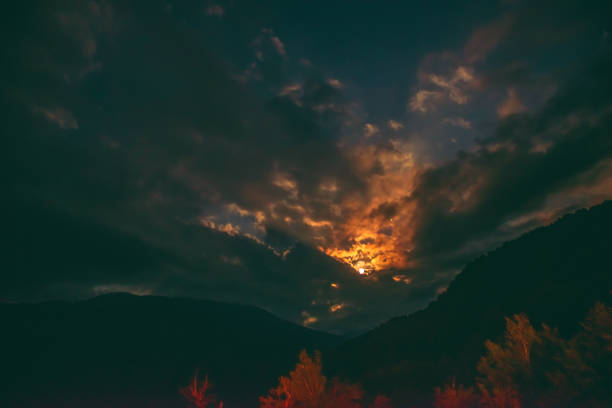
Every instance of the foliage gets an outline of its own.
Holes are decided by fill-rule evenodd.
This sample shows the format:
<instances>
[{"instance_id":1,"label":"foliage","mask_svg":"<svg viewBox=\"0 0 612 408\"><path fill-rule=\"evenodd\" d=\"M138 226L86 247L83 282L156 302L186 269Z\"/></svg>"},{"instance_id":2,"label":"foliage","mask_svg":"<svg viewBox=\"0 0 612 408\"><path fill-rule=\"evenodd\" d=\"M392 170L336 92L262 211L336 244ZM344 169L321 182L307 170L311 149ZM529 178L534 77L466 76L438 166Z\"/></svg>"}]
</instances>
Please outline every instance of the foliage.
<instances>
[{"instance_id":1,"label":"foliage","mask_svg":"<svg viewBox=\"0 0 612 408\"><path fill-rule=\"evenodd\" d=\"M560 351L554 355L554 369L547 372L547 378L552 386L557 399L572 406L610 406L612 402L612 396L610 392L612 388L612 308L598 302L590 311L583 323L580 323L583 329L567 342L552 335L548 335L549 341L554 344L559 344Z\"/></svg>"},{"instance_id":2,"label":"foliage","mask_svg":"<svg viewBox=\"0 0 612 408\"><path fill-rule=\"evenodd\" d=\"M332 408L360 408L361 406L359 402L363 397L364 393L362 389L359 385L346 383L342 382L336 378L334 378L325 392L323 396L321 407Z\"/></svg>"},{"instance_id":3,"label":"foliage","mask_svg":"<svg viewBox=\"0 0 612 408\"><path fill-rule=\"evenodd\" d=\"M612 397L609 391L612 387L612 308L598 302L590 311L581 325L582 330L567 340L562 338L557 330L543 324L541 330L535 330L526 315L518 314L506 319L506 328L502 341L498 343L488 340L484 343L486 351L477 364L476 388L457 385L454 377L447 385L435 388L433 408L532 408L591 407L600 408L612 406ZM276 387L271 389L267 395L260 397L260 408L360 408L365 393L359 385L344 382L336 378L329 380L323 374L320 352L315 352L313 358L303 349L295 368L286 376L281 376ZM211 386L207 376L200 381L196 373L188 386L180 390L192 406L199 408L207 408L216 402L214 395L209 394ZM391 408L391 400L383 395L378 395L368 408Z\"/></svg>"},{"instance_id":4,"label":"foliage","mask_svg":"<svg viewBox=\"0 0 612 408\"><path fill-rule=\"evenodd\" d=\"M212 386L208 379L208 375L200 382L198 379L198 373L196 372L193 377L191 383L186 387L180 389L181 394L188 400L188 402L196 408L206 408L216 402L216 397L212 394L207 394ZM223 408L223 402L219 402L218 408Z\"/></svg>"},{"instance_id":5,"label":"foliage","mask_svg":"<svg viewBox=\"0 0 612 408\"><path fill-rule=\"evenodd\" d=\"M456 380L453 378L450 384L446 384L443 388L438 387L435 389L434 404L434 408L471 408L475 406L477 398L472 387L465 387L462 385L456 386Z\"/></svg>"},{"instance_id":6,"label":"foliage","mask_svg":"<svg viewBox=\"0 0 612 408\"><path fill-rule=\"evenodd\" d=\"M521 396L529 398L532 392L531 387L533 374L531 353L533 345L541 340L527 317L523 314L518 314L506 319L506 330L503 344L497 344L489 340L485 342L486 353L479 361L477 368L480 375L477 380L478 387L481 393L481 405L485 407L519 407Z\"/></svg>"},{"instance_id":7,"label":"foliage","mask_svg":"<svg viewBox=\"0 0 612 408\"><path fill-rule=\"evenodd\" d=\"M558 331L544 324L537 332L523 313L506 318L506 329L502 343L498 343L488 340L484 343L486 351L478 363L477 368L479 374L476 380L479 406L483 408L560 407L597 407L612 406L612 398L609 391L612 387L612 308L598 302L590 311L581 326L582 330L568 340L561 338ZM456 387L454 381L445 387L435 389L435 407L472 407L477 396L471 388Z\"/></svg>"},{"instance_id":8,"label":"foliage","mask_svg":"<svg viewBox=\"0 0 612 408\"><path fill-rule=\"evenodd\" d=\"M313 360L304 349L299 356L299 360L294 370L290 372L289 377L280 376L278 386L270 390L267 396L260 397L260 408L319 408L323 407L336 408L361 408L359 401L363 398L363 391L360 386L343 382L337 379L330 381L322 374L322 367L320 353L316 351Z\"/></svg>"}]
</instances>

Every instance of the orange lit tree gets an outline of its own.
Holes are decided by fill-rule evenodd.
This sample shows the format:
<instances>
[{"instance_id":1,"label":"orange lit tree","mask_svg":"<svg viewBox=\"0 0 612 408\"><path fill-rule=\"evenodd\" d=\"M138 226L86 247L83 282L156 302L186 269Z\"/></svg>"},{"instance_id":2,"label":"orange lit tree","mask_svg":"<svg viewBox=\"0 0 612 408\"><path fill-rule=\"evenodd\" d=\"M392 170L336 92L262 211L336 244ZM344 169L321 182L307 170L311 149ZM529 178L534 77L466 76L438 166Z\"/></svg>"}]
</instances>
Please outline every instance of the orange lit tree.
<instances>
[{"instance_id":1,"label":"orange lit tree","mask_svg":"<svg viewBox=\"0 0 612 408\"><path fill-rule=\"evenodd\" d=\"M322 373L322 367L320 353L316 352L313 360L304 349L299 356L299 360L294 370L290 372L289 377L280 376L278 386L270 390L269 395L265 397L260 397L260 408L266 408L316 407L318 407L322 399L327 379Z\"/></svg>"},{"instance_id":2,"label":"orange lit tree","mask_svg":"<svg viewBox=\"0 0 612 408\"><path fill-rule=\"evenodd\" d=\"M199 381L197 371L193 377L189 385L180 389L181 394L186 398L193 407L198 408L206 408L215 403L217 398L212 394L208 394L212 386L208 379L208 375L201 381ZM223 408L223 402L219 402L218 408Z\"/></svg>"},{"instance_id":3,"label":"orange lit tree","mask_svg":"<svg viewBox=\"0 0 612 408\"><path fill-rule=\"evenodd\" d=\"M536 331L525 315L521 314L506 318L506 329L503 341L499 343L487 340L485 344L486 352L477 364L478 376L476 380L478 394L471 388L457 387L454 381L442 388L435 388L434 403L435 408L466 408L476 406L476 400L479 408L515 408L536 407L541 408L582 407L612 407L612 349L612 308L598 302L590 311L582 324L582 329L567 341L560 337L558 331L544 324L540 330Z\"/></svg>"},{"instance_id":4,"label":"orange lit tree","mask_svg":"<svg viewBox=\"0 0 612 408\"><path fill-rule=\"evenodd\" d=\"M267 396L260 397L260 408L361 408L360 402L364 393L359 385L344 383L337 379L330 381L322 374L321 354L317 351L312 359L304 349L299 356L299 360L294 370L290 372L289 377L280 377L278 386L270 390Z\"/></svg>"},{"instance_id":5,"label":"orange lit tree","mask_svg":"<svg viewBox=\"0 0 612 408\"><path fill-rule=\"evenodd\" d=\"M532 366L531 355L533 344L539 341L536 331L525 314L518 314L506 319L506 330L503 344L498 344L489 340L485 342L486 353L479 361L477 368L480 375L477 380L478 387L481 393L481 406L485 408L519 408L521 404L521 398L531 394Z\"/></svg>"}]
</instances>

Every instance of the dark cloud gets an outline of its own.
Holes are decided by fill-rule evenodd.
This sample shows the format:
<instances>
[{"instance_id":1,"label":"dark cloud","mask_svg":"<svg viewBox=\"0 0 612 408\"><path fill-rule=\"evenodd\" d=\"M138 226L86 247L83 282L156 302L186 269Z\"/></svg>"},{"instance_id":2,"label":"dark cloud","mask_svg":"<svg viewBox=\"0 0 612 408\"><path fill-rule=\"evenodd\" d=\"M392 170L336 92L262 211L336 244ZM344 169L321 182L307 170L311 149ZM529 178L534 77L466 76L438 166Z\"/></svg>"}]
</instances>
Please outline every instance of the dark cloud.
<instances>
[{"instance_id":1,"label":"dark cloud","mask_svg":"<svg viewBox=\"0 0 612 408\"><path fill-rule=\"evenodd\" d=\"M40 6L42 10L14 12L22 20L11 27L20 43L8 50L11 62L4 67L5 74L20 78L8 86L4 95L10 102L4 125L8 138L15 194L9 212L15 221L11 229L19 234L10 273L3 276L4 299L38 299L48 297L80 297L111 289L137 290L143 293L183 294L256 304L298 321L304 308L312 306L313 297L336 279L343 286L355 276L333 275L347 269L315 250L308 250L312 260L295 263L295 247L285 260L257 238L279 245L309 236L308 226L276 229L271 211L294 208L293 217L303 217L305 212L329 212L326 204L316 197L320 182L332 177L340 186L334 198L363 189L363 183L338 147L334 123L340 120L343 98L321 76L306 80L299 105L286 98L266 99L232 77L231 69L211 53L195 30L168 17L166 8L154 3L144 9L127 3L91 3L88 7L67 3ZM261 211L269 220L265 236L248 238L229 235L200 226L200 217L213 214L216 224L246 230ZM281 56L285 55L272 30L263 32ZM248 214L227 214L228 204ZM275 183L278 175L288 176L289 185ZM105 25L97 23L103 8ZM93 62L98 68L86 70Z\"/></svg>"},{"instance_id":2,"label":"dark cloud","mask_svg":"<svg viewBox=\"0 0 612 408\"><path fill-rule=\"evenodd\" d=\"M512 116L501 122L494 136L481 141L475 152L460 154L456 160L427 172L422 176L412 197L418 204L417 219L419 225L415 239L421 254L427 257L439 252L457 250L471 241L490 240L492 234L507 222L520 215L545 209L561 213L572 209L576 205L592 204L587 194L580 203L574 203L562 208L546 208L547 200L554 194L561 194L573 177L589 171L612 155L612 143L609 137L612 124L610 71L612 67L612 60L607 53L587 70L580 73L538 113ZM515 234L524 230L524 225L520 225ZM500 233L499 239L509 237Z\"/></svg>"},{"instance_id":3,"label":"dark cloud","mask_svg":"<svg viewBox=\"0 0 612 408\"><path fill-rule=\"evenodd\" d=\"M444 101L437 116L396 114L405 111L406 98L387 117L369 116L355 82L359 60L334 73L329 36L319 43L322 66L292 32L303 19L302 9L286 9L295 22L282 22L243 3L101 1L39 3L35 5L13 4L5 14L6 35L2 36L3 151L10 178L10 199L4 203L9 228L5 230L10 256L8 272L0 275L0 299L15 301L51 298L78 298L117 290L198 297L259 305L287 319L332 331L360 331L391 316L418 310L440 293L469 257L525 230L544 224L563 212L610 197L612 173L610 135L610 49L598 49L599 61L558 88L555 98L533 98L544 75L555 85L565 79L533 55L524 63L515 57L535 22L517 17L530 11L519 5L474 23L453 53L430 50L412 68L429 91L423 106ZM447 155L430 154L441 140L429 133L419 140L411 120L458 139L465 152L455 155L457 143ZM526 112L498 120L496 109L510 87L515 87ZM362 45L347 44L343 62L367 51L365 32L380 40L382 32L358 31ZM368 76L387 81L387 71L369 59L362 64L379 69ZM581 16L569 30L590 38ZM551 38L542 33L542 44L563 44L567 36ZM368 9L359 22L384 12ZM344 22L340 9L329 11ZM508 50L508 58L498 58L500 50ZM560 14L560 20L571 20L571 13ZM469 112L486 104L481 113Z\"/></svg>"}]
</instances>

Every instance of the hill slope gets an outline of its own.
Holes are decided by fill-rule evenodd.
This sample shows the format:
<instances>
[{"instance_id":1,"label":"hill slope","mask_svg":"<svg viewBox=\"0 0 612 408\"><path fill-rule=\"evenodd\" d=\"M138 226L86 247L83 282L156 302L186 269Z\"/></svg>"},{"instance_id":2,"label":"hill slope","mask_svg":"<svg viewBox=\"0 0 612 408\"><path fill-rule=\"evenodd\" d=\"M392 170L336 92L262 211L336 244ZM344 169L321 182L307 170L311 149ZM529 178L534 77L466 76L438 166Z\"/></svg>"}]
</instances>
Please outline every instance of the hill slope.
<instances>
[{"instance_id":1,"label":"hill slope","mask_svg":"<svg viewBox=\"0 0 612 408\"><path fill-rule=\"evenodd\" d=\"M375 329L344 344L326 357L334 372L363 381L367 388L389 392L397 399L415 401L428 399L434 386L439 385L452 376L456 376L458 381L469 382L474 377L476 362L484 350L483 344L486 338L496 339L504 331L504 316L525 312L536 325L546 322L559 328L562 334L569 334L578 329L578 322L583 319L588 309L599 299L610 303L612 286L612 201L601 205L566 216L549 226L537 229L479 258L467 265L442 295L424 310L405 317L395 318Z\"/></svg>"},{"instance_id":2,"label":"hill slope","mask_svg":"<svg viewBox=\"0 0 612 408\"><path fill-rule=\"evenodd\" d=\"M0 319L3 331L3 346L0 353L2 362L4 399L11 402L9 406L127 406L168 407L185 405L178 393L178 387L186 384L196 368L209 373L217 394L223 397L228 407L256 406L258 395L265 393L281 374L287 372L295 364L300 348L324 349L339 342L338 337L304 328L277 318L262 310L252 307L198 300L112 294L81 302L48 302L33 304L0 304Z\"/></svg>"}]
</instances>

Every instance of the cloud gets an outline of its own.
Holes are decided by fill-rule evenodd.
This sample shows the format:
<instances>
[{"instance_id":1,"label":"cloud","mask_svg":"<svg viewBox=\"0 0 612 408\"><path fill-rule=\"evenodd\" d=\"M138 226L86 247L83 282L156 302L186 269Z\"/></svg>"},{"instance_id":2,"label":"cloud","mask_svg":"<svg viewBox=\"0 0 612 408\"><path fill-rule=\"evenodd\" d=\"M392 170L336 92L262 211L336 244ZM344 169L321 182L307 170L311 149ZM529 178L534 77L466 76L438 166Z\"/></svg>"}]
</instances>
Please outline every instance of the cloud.
<instances>
[{"instance_id":1,"label":"cloud","mask_svg":"<svg viewBox=\"0 0 612 408\"><path fill-rule=\"evenodd\" d=\"M268 39L274 48L278 55L282 56L286 56L286 51L284 43L280 39L275 33L273 29L267 28L262 29L262 33L264 37ZM255 41L261 42L261 39Z\"/></svg>"},{"instance_id":2,"label":"cloud","mask_svg":"<svg viewBox=\"0 0 612 408\"><path fill-rule=\"evenodd\" d=\"M293 83L284 86L279 90L278 96L283 97L287 97L291 99L296 105L302 106L301 97L303 93L303 89L302 84L298 83Z\"/></svg>"},{"instance_id":3,"label":"cloud","mask_svg":"<svg viewBox=\"0 0 612 408\"><path fill-rule=\"evenodd\" d=\"M286 49L284 44L272 28L262 28L250 43L256 60L251 61L240 73L234 75L241 82L246 83L253 80L266 82L275 86L289 82L295 82L294 78L287 77L287 70L288 62Z\"/></svg>"},{"instance_id":4,"label":"cloud","mask_svg":"<svg viewBox=\"0 0 612 408\"><path fill-rule=\"evenodd\" d=\"M567 211L612 197L612 189L604 193L599 189L568 202L553 197L568 195L564 187L572 184L575 177L585 180L586 174L592 174L594 167L612 155L612 146L607 137L612 125L612 116L607 108L611 101L602 80L606 71L612 64L608 56L596 62L591 68L578 74L580 80L573 80L539 112L528 117L508 117L499 126L495 134L481 141L478 149L470 153L462 153L453 161L425 172L419 179L411 198L417 206L414 218L419 223L415 227L415 257L428 259L461 256L478 251L525 231L521 223L506 222L529 213L544 211L547 215L540 222L528 223L530 228ZM561 125L570 119L573 126Z\"/></svg>"},{"instance_id":5,"label":"cloud","mask_svg":"<svg viewBox=\"0 0 612 408\"><path fill-rule=\"evenodd\" d=\"M504 118L510 115L525 112L526 108L522 103L519 98L517 92L515 88L508 88L507 92L507 96L505 100L499 105L497 109L497 113L500 118Z\"/></svg>"},{"instance_id":6,"label":"cloud","mask_svg":"<svg viewBox=\"0 0 612 408\"><path fill-rule=\"evenodd\" d=\"M395 131L399 130L403 128L404 128L404 124L398 121L391 119L387 122L388 127Z\"/></svg>"},{"instance_id":7,"label":"cloud","mask_svg":"<svg viewBox=\"0 0 612 408\"><path fill-rule=\"evenodd\" d=\"M414 112L426 113L430 111L435 110L437 105L439 101L443 100L444 94L439 91L419 90L411 99L409 103L409 108Z\"/></svg>"},{"instance_id":8,"label":"cloud","mask_svg":"<svg viewBox=\"0 0 612 408\"><path fill-rule=\"evenodd\" d=\"M340 80L333 78L328 78L327 82L328 82L329 85L337 89L342 89L344 86Z\"/></svg>"},{"instance_id":9,"label":"cloud","mask_svg":"<svg viewBox=\"0 0 612 408\"><path fill-rule=\"evenodd\" d=\"M425 56L421 62L418 74L419 80L417 90L410 100L408 106L413 112L426 113L436 110L442 104L449 103L464 105L470 101L470 92L482 87L485 79L475 76L475 65L483 63L489 54L498 47L509 32L514 20L514 15L507 14L474 30L461 50L456 52L434 52Z\"/></svg>"},{"instance_id":10,"label":"cloud","mask_svg":"<svg viewBox=\"0 0 612 408\"><path fill-rule=\"evenodd\" d=\"M452 126L459 127L467 130L472 128L471 122L461 117L456 117L452 118L445 118L442 123L448 124Z\"/></svg>"},{"instance_id":11,"label":"cloud","mask_svg":"<svg viewBox=\"0 0 612 408\"><path fill-rule=\"evenodd\" d=\"M435 110L441 103L450 102L460 105L466 104L469 100L468 91L475 79L472 68L460 65L455 68L447 75L424 72L420 73L420 86L430 88L428 89L420 89L411 99L409 103L409 108L414 112L426 113Z\"/></svg>"},{"instance_id":12,"label":"cloud","mask_svg":"<svg viewBox=\"0 0 612 408\"><path fill-rule=\"evenodd\" d=\"M92 1L82 4L70 11L62 10L57 10L54 14L61 29L65 32L78 44L83 56L88 59L92 59L96 54L98 46L98 37L102 34L111 34L114 29L114 12L112 7L105 1Z\"/></svg>"},{"instance_id":13,"label":"cloud","mask_svg":"<svg viewBox=\"0 0 612 408\"><path fill-rule=\"evenodd\" d=\"M153 293L187 295L253 303L295 321L321 285L330 289L328 278L345 288L342 296L352 297L368 288L365 282L356 281L351 269L312 247L333 243L330 227L344 217L343 205L353 197L365 196L366 184L356 165L340 148L338 127L345 121L347 107L339 89L322 77L305 77L300 87L286 88L283 96L263 97L233 78L230 69L203 45L199 36L178 30L164 9L142 14L121 9L114 16L123 23L113 35L112 52L95 52L104 67L85 80L66 85L63 75L47 75L46 67L82 67L80 45L47 34L53 30L24 8L26 26L35 26L41 31L23 41L28 50L61 49L52 60L42 51L34 65L26 62L22 50L17 50L3 70L20 73L20 78L4 91L11 101L7 126L17 161L10 161L17 187L13 213L24 236L15 244L20 248L33 248L39 258L26 264L17 258L10 268L20 268L22 278L6 275L1 285L3 298L81 297L96 293L95 288L135 288ZM63 129L78 128L79 138L65 138ZM278 51L268 31L267 45ZM320 325L326 322L325 314L317 316ZM226 262L239 256L240 262Z\"/></svg>"},{"instance_id":14,"label":"cloud","mask_svg":"<svg viewBox=\"0 0 612 408\"><path fill-rule=\"evenodd\" d=\"M507 14L475 30L465 45L463 51L465 61L469 64L474 64L485 59L500 43L508 33L514 21L514 15Z\"/></svg>"},{"instance_id":15,"label":"cloud","mask_svg":"<svg viewBox=\"0 0 612 408\"><path fill-rule=\"evenodd\" d=\"M366 123L364 126L364 134L366 138L369 138L379 133L380 131L379 127L376 125L370 123Z\"/></svg>"},{"instance_id":16,"label":"cloud","mask_svg":"<svg viewBox=\"0 0 612 408\"><path fill-rule=\"evenodd\" d=\"M472 74L470 69L462 66L459 66L451 76L446 78L438 75L432 74L430 75L429 79L431 83L447 91L447 96L449 100L458 104L464 104L468 102L468 97L462 89L462 85L468 84L474 80L473 74Z\"/></svg>"},{"instance_id":17,"label":"cloud","mask_svg":"<svg viewBox=\"0 0 612 408\"><path fill-rule=\"evenodd\" d=\"M71 112L61 107L47 108L40 107L36 107L32 110L39 113L45 117L49 121L56 124L62 129L73 129L75 130L79 128L78 124L76 120Z\"/></svg>"},{"instance_id":18,"label":"cloud","mask_svg":"<svg viewBox=\"0 0 612 408\"><path fill-rule=\"evenodd\" d=\"M208 6L205 11L205 14L209 16L222 17L224 16L225 12L224 8L221 5L215 4Z\"/></svg>"},{"instance_id":19,"label":"cloud","mask_svg":"<svg viewBox=\"0 0 612 408\"><path fill-rule=\"evenodd\" d=\"M42 13L35 7L20 5L8 37L24 39L6 50L8 58L0 69L5 77L16 78L2 92L8 103L5 123L10 167L15 186L9 210L11 239L9 272L0 276L0 298L14 300L88 296L115 288L133 292L202 297L257 305L290 320L323 329L359 330L376 324L396 313L407 313L426 305L456 274L471 256L570 209L610 197L610 61L605 58L560 90L541 110L530 107L530 115L506 116L493 133L473 127L482 136L475 145L442 162L423 159L420 141L414 138L410 121L387 120L389 114L367 116L360 100L351 99L330 76L291 59L277 34L258 22L242 42L248 53L234 61L221 58L222 47L211 37L177 24L175 14L154 7L143 10L131 4L91 11L89 4L60 7L41 1ZM444 125L467 128L473 115L446 111L446 107L464 109L484 85L475 67L513 34L489 28L496 42L475 34L458 53L432 53L421 62L418 85L408 107L417 112L440 111L434 127L458 132ZM63 27L55 17L60 12L70 16ZM98 67L80 78L78 74L91 65ZM235 80L246 63L245 81ZM514 86L511 82L503 82L503 91ZM358 275L359 267L373 273ZM92 38L96 48L84 45ZM517 87L526 102L525 89Z\"/></svg>"},{"instance_id":20,"label":"cloud","mask_svg":"<svg viewBox=\"0 0 612 408\"><path fill-rule=\"evenodd\" d=\"M285 47L281 40L276 36L273 36L271 39L279 55L286 55Z\"/></svg>"}]
</instances>

